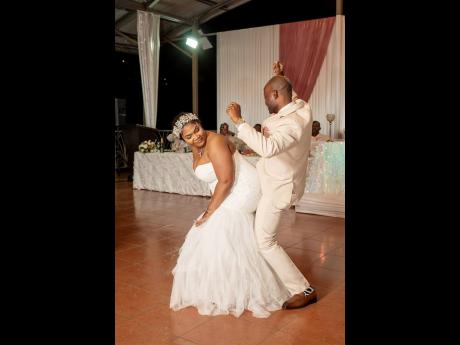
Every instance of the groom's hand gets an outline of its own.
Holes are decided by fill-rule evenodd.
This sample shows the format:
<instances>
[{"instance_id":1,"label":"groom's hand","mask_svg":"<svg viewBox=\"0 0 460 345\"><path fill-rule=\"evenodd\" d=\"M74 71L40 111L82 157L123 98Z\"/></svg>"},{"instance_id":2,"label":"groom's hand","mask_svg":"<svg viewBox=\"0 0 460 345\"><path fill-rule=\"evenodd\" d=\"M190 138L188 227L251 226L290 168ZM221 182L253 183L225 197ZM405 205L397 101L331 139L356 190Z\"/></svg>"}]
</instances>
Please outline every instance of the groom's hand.
<instances>
[{"instance_id":1,"label":"groom's hand","mask_svg":"<svg viewBox=\"0 0 460 345\"><path fill-rule=\"evenodd\" d=\"M235 102L232 102L227 106L226 111L228 115L234 124L236 124L241 123L242 119L241 114L241 108L239 104Z\"/></svg>"},{"instance_id":2,"label":"groom's hand","mask_svg":"<svg viewBox=\"0 0 460 345\"><path fill-rule=\"evenodd\" d=\"M284 68L283 64L278 61L277 61L273 63L273 72L275 76L284 76Z\"/></svg>"}]
</instances>

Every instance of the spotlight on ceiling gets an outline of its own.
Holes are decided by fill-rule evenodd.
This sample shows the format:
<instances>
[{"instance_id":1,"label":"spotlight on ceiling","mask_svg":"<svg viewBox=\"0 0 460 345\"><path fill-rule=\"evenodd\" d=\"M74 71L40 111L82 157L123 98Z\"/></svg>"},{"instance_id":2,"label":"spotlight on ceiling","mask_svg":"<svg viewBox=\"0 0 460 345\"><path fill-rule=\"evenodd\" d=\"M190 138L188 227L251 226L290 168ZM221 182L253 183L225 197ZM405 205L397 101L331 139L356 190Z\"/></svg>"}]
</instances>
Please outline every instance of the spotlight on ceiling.
<instances>
[{"instance_id":1,"label":"spotlight on ceiling","mask_svg":"<svg viewBox=\"0 0 460 345\"><path fill-rule=\"evenodd\" d=\"M196 39L189 37L188 37L186 41L186 44L191 47L194 48L196 48L198 44L198 41Z\"/></svg>"}]
</instances>

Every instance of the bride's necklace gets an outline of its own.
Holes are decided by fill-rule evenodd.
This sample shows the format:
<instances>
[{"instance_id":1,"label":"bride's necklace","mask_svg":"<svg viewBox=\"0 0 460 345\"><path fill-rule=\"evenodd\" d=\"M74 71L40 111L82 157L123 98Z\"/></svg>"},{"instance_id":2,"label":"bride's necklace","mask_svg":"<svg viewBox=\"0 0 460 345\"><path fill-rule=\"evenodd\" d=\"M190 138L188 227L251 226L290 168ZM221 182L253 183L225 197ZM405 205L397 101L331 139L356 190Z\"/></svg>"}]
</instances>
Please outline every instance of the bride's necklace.
<instances>
[{"instance_id":1,"label":"bride's necklace","mask_svg":"<svg viewBox=\"0 0 460 345\"><path fill-rule=\"evenodd\" d=\"M205 148L205 146L203 146L198 152L199 157L201 158L203 154L203 152Z\"/></svg>"}]
</instances>

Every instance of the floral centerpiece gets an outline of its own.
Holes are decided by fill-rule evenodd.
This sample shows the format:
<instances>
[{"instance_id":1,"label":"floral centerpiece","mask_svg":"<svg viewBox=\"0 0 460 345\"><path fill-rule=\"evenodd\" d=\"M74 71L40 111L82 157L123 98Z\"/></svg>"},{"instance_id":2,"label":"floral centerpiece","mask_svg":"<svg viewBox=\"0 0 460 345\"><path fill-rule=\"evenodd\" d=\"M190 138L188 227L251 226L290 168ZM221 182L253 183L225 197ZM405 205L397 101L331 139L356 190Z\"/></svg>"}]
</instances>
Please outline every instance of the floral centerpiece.
<instances>
[{"instance_id":1,"label":"floral centerpiece","mask_svg":"<svg viewBox=\"0 0 460 345\"><path fill-rule=\"evenodd\" d=\"M154 152L157 150L156 143L150 140L145 140L147 141L143 141L139 146L139 151L143 153L149 153Z\"/></svg>"},{"instance_id":2,"label":"floral centerpiece","mask_svg":"<svg viewBox=\"0 0 460 345\"><path fill-rule=\"evenodd\" d=\"M174 133L170 133L167 137L167 139L171 144L171 150L174 152L184 152L186 148L187 144L182 140L175 135Z\"/></svg>"}]
</instances>

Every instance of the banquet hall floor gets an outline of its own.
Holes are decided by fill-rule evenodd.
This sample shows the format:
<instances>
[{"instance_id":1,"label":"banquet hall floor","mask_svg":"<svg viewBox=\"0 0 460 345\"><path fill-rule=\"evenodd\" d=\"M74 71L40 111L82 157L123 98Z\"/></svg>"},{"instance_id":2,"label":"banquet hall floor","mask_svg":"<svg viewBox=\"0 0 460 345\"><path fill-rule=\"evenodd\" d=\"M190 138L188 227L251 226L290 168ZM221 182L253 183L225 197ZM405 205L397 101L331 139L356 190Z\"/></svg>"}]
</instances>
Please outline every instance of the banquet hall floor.
<instances>
[{"instance_id":1,"label":"banquet hall floor","mask_svg":"<svg viewBox=\"0 0 460 345\"><path fill-rule=\"evenodd\" d=\"M318 345L344 345L344 320L345 316L344 285L344 238L345 230L344 219L297 213L292 208L283 215L278 240L297 266L319 293L318 303L296 310L282 310L274 312L266 319L255 318L247 310L239 319L232 316L201 316L193 307L175 312L169 309L169 296L172 284L172 269L176 262L178 251L195 217L206 208L209 198L138 190L132 190L132 182L116 182L115 187L116 227L115 268L115 333L116 345L146 345L150 344L199 345L295 345L299 344Z\"/></svg>"}]
</instances>

